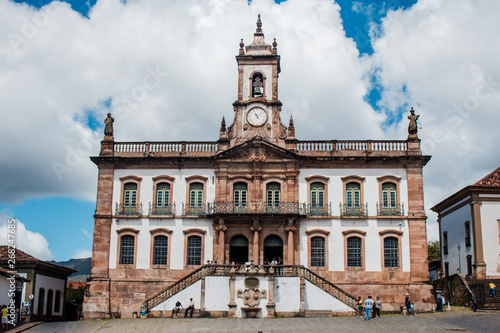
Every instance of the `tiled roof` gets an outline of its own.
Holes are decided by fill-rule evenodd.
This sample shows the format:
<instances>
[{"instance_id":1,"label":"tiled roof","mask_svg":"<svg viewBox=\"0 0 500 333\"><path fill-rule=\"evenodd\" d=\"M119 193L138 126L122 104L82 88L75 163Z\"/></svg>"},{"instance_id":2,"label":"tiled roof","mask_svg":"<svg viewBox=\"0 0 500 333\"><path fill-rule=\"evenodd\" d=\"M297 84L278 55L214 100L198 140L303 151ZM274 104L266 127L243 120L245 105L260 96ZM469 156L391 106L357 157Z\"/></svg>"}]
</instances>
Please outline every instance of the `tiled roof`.
<instances>
[{"instance_id":1,"label":"tiled roof","mask_svg":"<svg viewBox=\"0 0 500 333\"><path fill-rule=\"evenodd\" d=\"M473 186L494 187L500 187L500 167L499 167L491 173L486 176L474 184Z\"/></svg>"},{"instance_id":2,"label":"tiled roof","mask_svg":"<svg viewBox=\"0 0 500 333\"><path fill-rule=\"evenodd\" d=\"M23 251L16 248L15 251L15 259L17 263L36 263L42 261L42 260L36 258ZM4 246L0 246L0 262L6 262L10 259L8 251L9 247L8 245L2 245Z\"/></svg>"}]
</instances>

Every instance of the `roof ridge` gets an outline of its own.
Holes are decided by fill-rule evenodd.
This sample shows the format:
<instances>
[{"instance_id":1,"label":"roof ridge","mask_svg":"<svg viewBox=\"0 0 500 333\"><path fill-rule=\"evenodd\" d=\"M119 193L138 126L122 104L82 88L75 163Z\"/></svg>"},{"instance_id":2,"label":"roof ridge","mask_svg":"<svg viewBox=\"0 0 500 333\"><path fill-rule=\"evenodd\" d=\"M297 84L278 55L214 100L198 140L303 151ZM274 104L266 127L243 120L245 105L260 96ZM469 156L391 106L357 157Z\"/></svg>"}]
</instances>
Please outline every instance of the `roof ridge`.
<instances>
[{"instance_id":1,"label":"roof ridge","mask_svg":"<svg viewBox=\"0 0 500 333\"><path fill-rule=\"evenodd\" d=\"M472 185L474 186L495 187L500 187L500 166L493 171Z\"/></svg>"}]
</instances>

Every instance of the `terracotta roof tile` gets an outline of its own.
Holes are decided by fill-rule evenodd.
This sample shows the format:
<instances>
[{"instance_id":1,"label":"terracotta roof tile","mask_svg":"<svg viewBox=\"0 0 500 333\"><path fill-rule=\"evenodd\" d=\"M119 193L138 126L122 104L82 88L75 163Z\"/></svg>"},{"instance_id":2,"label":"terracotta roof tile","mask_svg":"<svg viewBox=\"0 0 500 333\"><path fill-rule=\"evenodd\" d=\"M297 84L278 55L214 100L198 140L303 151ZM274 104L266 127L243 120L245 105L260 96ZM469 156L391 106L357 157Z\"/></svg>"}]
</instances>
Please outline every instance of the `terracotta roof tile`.
<instances>
[{"instance_id":1,"label":"terracotta roof tile","mask_svg":"<svg viewBox=\"0 0 500 333\"><path fill-rule=\"evenodd\" d=\"M500 167L499 167L491 173L486 176L474 184L473 186L494 187L500 187Z\"/></svg>"},{"instance_id":2,"label":"terracotta roof tile","mask_svg":"<svg viewBox=\"0 0 500 333\"><path fill-rule=\"evenodd\" d=\"M16 248L15 258L16 262L21 263L35 263L43 261L39 259L34 257L23 251ZM9 246L7 245L2 245L4 246L0 246L0 262L6 262L10 259L9 256L8 252Z\"/></svg>"}]
</instances>

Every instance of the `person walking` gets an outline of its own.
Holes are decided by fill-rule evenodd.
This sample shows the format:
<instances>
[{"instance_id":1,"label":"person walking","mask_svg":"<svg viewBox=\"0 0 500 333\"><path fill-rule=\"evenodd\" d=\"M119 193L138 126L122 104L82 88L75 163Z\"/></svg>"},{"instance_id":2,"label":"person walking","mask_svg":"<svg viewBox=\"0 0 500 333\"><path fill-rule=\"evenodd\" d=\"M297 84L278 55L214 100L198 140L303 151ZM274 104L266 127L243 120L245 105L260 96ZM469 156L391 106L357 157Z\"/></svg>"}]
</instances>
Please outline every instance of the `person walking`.
<instances>
[{"instance_id":1,"label":"person walking","mask_svg":"<svg viewBox=\"0 0 500 333\"><path fill-rule=\"evenodd\" d=\"M472 308L473 312L476 312L477 308L477 299L474 293L472 293L471 298L472 304Z\"/></svg>"},{"instance_id":2,"label":"person walking","mask_svg":"<svg viewBox=\"0 0 500 333\"><path fill-rule=\"evenodd\" d=\"M366 299L364 305L365 303L365 316L364 320L369 320L371 319L370 316L373 306L374 300L373 302L372 296L368 296L368 299Z\"/></svg>"},{"instance_id":3,"label":"person walking","mask_svg":"<svg viewBox=\"0 0 500 333\"><path fill-rule=\"evenodd\" d=\"M490 290L489 288L490 292L490 296L495 297L496 297L495 293L495 289L496 285L491 281L490 280L489 286Z\"/></svg>"},{"instance_id":4,"label":"person walking","mask_svg":"<svg viewBox=\"0 0 500 333\"><path fill-rule=\"evenodd\" d=\"M186 308L185 313L185 317L187 317L189 310L190 312L190 318L192 318L193 314L193 313L195 306L194 306L195 304L192 297L191 299L190 297L190 302L188 308Z\"/></svg>"},{"instance_id":5,"label":"person walking","mask_svg":"<svg viewBox=\"0 0 500 333\"><path fill-rule=\"evenodd\" d=\"M374 300L373 309L372 314L373 312L372 318L376 318L376 317L380 318L381 301L380 300L379 296L377 296L375 302Z\"/></svg>"},{"instance_id":6,"label":"person walking","mask_svg":"<svg viewBox=\"0 0 500 333\"><path fill-rule=\"evenodd\" d=\"M407 309L407 315L414 314L412 308L411 302L410 300L410 296L407 292L405 299L405 305Z\"/></svg>"},{"instance_id":7,"label":"person walking","mask_svg":"<svg viewBox=\"0 0 500 333\"><path fill-rule=\"evenodd\" d=\"M361 299L361 296L358 296L357 305L358 310L358 314L357 317L362 317L363 315L363 303Z\"/></svg>"},{"instance_id":8,"label":"person walking","mask_svg":"<svg viewBox=\"0 0 500 333\"><path fill-rule=\"evenodd\" d=\"M8 329L8 309L6 305L3 305L1 311L2 327L1 329Z\"/></svg>"}]
</instances>

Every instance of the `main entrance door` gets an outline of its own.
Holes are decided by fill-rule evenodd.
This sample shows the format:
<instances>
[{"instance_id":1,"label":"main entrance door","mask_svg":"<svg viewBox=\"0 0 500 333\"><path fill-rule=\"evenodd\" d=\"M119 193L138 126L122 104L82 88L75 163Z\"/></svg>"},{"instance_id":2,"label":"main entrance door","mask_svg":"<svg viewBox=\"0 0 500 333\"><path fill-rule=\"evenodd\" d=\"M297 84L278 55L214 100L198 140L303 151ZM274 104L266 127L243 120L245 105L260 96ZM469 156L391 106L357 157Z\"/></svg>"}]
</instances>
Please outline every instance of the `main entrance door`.
<instances>
[{"instance_id":1,"label":"main entrance door","mask_svg":"<svg viewBox=\"0 0 500 333\"><path fill-rule=\"evenodd\" d=\"M281 238L279 236L275 235L269 235L264 241L264 260L268 259L269 263L274 259L278 260L278 257L281 257L283 260L283 242Z\"/></svg>"},{"instance_id":2,"label":"main entrance door","mask_svg":"<svg viewBox=\"0 0 500 333\"><path fill-rule=\"evenodd\" d=\"M248 245L248 240L245 236L241 235L236 235L231 239L230 246L230 255L229 253L231 263L233 262L238 265L241 265L248 261L248 252L249 254Z\"/></svg>"}]
</instances>

